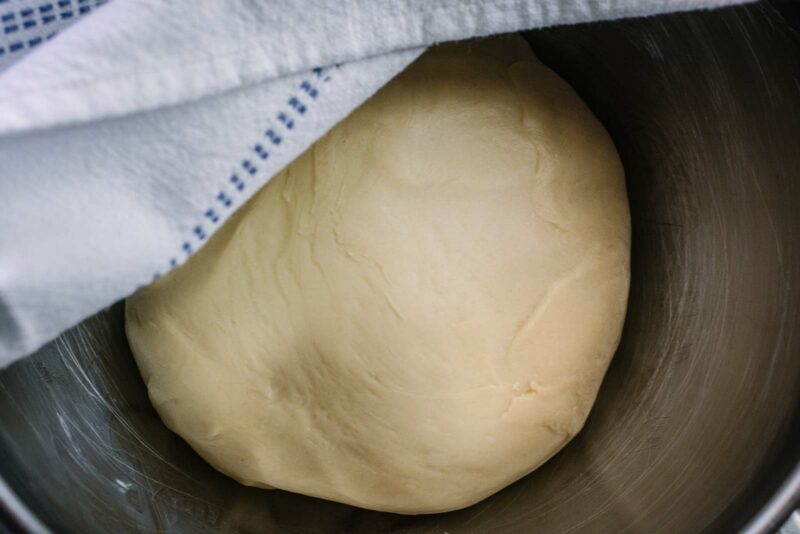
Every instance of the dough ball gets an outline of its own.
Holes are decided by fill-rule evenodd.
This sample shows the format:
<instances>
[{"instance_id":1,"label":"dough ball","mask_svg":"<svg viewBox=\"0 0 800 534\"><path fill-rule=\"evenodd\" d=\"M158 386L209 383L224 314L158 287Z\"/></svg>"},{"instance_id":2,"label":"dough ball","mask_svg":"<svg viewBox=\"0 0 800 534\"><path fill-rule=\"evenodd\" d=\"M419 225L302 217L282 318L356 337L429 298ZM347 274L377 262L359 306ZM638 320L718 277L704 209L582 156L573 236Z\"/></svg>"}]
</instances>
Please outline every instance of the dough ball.
<instances>
[{"instance_id":1,"label":"dough ball","mask_svg":"<svg viewBox=\"0 0 800 534\"><path fill-rule=\"evenodd\" d=\"M403 513L439 512L469 506L534 470L565 445L583 426L620 336L629 285L630 226L622 166L609 136L568 85L537 60L524 40L508 37L434 47L267 184L187 264L127 300L127 334L153 403L165 422L216 468L247 485L278 488L373 509Z\"/></svg>"}]
</instances>

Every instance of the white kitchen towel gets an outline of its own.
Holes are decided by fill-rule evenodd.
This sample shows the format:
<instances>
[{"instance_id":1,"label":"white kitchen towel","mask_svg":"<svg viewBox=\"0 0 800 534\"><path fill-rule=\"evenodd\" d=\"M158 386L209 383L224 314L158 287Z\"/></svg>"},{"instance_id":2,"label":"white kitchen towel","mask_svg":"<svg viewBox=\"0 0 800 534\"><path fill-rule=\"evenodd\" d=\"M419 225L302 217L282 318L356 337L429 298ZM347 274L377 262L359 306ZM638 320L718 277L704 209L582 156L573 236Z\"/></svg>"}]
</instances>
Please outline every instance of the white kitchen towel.
<instances>
[{"instance_id":1,"label":"white kitchen towel","mask_svg":"<svg viewBox=\"0 0 800 534\"><path fill-rule=\"evenodd\" d=\"M107 2L109 0L0 0L0 71L20 58L30 51L52 38L60 31Z\"/></svg>"},{"instance_id":2,"label":"white kitchen towel","mask_svg":"<svg viewBox=\"0 0 800 534\"><path fill-rule=\"evenodd\" d=\"M0 0L0 319L0 367L24 356L87 316L120 299L186 261L242 203L279 170L434 43L531 28L733 4L743 0L427 0L115 0L103 6L104 0Z\"/></svg>"}]
</instances>

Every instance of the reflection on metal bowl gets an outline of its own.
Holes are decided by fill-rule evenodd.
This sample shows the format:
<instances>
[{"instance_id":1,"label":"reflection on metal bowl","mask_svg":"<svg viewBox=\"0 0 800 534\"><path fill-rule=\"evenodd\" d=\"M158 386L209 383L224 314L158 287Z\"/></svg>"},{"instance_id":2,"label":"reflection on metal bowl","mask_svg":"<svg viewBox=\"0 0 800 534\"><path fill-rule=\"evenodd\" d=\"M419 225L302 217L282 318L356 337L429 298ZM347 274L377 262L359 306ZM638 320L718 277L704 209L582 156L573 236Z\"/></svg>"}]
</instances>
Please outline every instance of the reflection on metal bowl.
<instances>
[{"instance_id":1,"label":"reflection on metal bowl","mask_svg":"<svg viewBox=\"0 0 800 534\"><path fill-rule=\"evenodd\" d=\"M120 304L88 320L32 356L0 373L0 496L9 520L31 531L39 525L66 532L227 532L368 533L515 532L566 533L770 531L789 513L800 487L800 172L800 40L783 17L769 5L759 4L728 9L543 30L527 35L539 55L576 88L612 134L626 167L634 227L632 290L623 340L584 432L541 469L481 503L462 511L426 516L402 516L373 512L283 492L245 488L213 470L161 422L151 407L126 343Z\"/></svg>"}]
</instances>

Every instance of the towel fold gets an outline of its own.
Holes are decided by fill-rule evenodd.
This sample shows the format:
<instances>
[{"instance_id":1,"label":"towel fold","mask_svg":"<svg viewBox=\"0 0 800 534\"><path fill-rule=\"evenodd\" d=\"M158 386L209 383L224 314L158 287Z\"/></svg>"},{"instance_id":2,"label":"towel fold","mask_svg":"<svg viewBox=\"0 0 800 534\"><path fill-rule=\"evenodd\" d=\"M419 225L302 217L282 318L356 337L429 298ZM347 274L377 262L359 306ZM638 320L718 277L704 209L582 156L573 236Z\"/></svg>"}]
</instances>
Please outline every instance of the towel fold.
<instances>
[{"instance_id":1,"label":"towel fold","mask_svg":"<svg viewBox=\"0 0 800 534\"><path fill-rule=\"evenodd\" d=\"M738 0L301 0L280 3L270 0L113 0L4 0L0 0L0 321L0 367L28 354L82 319L124 297L186 261L242 203L277 172L434 43L532 28L742 3Z\"/></svg>"}]
</instances>

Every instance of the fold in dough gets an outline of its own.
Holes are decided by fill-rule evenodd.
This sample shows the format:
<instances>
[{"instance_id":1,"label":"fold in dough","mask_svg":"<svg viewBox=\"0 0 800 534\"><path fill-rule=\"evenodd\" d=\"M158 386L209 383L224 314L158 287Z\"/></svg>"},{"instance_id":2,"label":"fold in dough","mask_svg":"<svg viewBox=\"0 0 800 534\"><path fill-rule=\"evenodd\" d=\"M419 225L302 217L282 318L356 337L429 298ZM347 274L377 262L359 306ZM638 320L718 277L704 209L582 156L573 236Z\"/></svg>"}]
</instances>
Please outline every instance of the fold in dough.
<instances>
[{"instance_id":1,"label":"fold in dough","mask_svg":"<svg viewBox=\"0 0 800 534\"><path fill-rule=\"evenodd\" d=\"M127 300L127 334L153 403L166 423L216 468L248 485L279 488L368 508L403 513L441 512L471 505L534 470L567 443L583 425L620 336L629 285L630 224L622 167L609 135L571 89L538 61L521 37L505 37L434 47L276 177L228 222L187 264Z\"/></svg>"}]
</instances>

